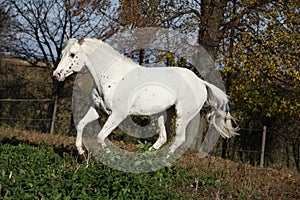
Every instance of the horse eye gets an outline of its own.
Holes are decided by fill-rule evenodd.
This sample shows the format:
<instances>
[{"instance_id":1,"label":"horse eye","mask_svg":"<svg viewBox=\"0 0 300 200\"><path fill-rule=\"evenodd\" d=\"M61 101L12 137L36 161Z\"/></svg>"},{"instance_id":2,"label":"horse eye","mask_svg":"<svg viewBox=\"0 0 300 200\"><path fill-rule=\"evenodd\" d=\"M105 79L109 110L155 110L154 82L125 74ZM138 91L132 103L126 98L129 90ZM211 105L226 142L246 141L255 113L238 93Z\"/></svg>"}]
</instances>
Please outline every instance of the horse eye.
<instances>
[{"instance_id":1,"label":"horse eye","mask_svg":"<svg viewBox=\"0 0 300 200\"><path fill-rule=\"evenodd\" d=\"M71 58L74 58L75 56L74 52L73 54L72 52L70 55Z\"/></svg>"}]
</instances>

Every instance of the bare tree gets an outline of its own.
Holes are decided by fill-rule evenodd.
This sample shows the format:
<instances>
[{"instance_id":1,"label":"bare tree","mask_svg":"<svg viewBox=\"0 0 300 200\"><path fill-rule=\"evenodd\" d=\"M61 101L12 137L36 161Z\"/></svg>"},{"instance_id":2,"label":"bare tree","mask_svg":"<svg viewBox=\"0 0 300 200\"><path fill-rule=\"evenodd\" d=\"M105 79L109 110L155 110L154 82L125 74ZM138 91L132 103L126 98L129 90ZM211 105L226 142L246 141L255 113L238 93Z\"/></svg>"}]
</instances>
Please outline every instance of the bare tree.
<instances>
[{"instance_id":1,"label":"bare tree","mask_svg":"<svg viewBox=\"0 0 300 200\"><path fill-rule=\"evenodd\" d=\"M3 52L4 52L6 48L13 39L14 38L12 32L12 27L14 24L15 23L13 19L12 18L12 13L8 5L7 6L7 1L5 1L1 0L0 3L0 51Z\"/></svg>"},{"instance_id":2,"label":"bare tree","mask_svg":"<svg viewBox=\"0 0 300 200\"><path fill-rule=\"evenodd\" d=\"M113 17L106 12L106 10L109 6L109 1L105 0L90 0L86 1L64 0L10 0L10 6L16 14L16 20L19 22L14 29L17 39L10 51L19 56L36 60L41 60L45 62L51 73L58 63L61 55L61 51L67 34L71 37L98 37L106 34L113 26Z\"/></svg>"},{"instance_id":3,"label":"bare tree","mask_svg":"<svg viewBox=\"0 0 300 200\"><path fill-rule=\"evenodd\" d=\"M13 27L13 31L16 38L14 42L10 44L9 53L25 59L32 64L32 66L37 67L37 63L41 61L46 64L50 76L52 76L53 71L58 64L62 53L63 46L67 36L76 38L85 37L99 37L104 38L116 31L115 26L117 21L114 17L114 8L108 0L8 0L8 6L15 15L15 19L18 23ZM58 93L62 85L53 79L52 93L53 99L49 106L48 118L52 118L52 114L56 104ZM45 126L45 131L50 131L50 122Z\"/></svg>"}]
</instances>

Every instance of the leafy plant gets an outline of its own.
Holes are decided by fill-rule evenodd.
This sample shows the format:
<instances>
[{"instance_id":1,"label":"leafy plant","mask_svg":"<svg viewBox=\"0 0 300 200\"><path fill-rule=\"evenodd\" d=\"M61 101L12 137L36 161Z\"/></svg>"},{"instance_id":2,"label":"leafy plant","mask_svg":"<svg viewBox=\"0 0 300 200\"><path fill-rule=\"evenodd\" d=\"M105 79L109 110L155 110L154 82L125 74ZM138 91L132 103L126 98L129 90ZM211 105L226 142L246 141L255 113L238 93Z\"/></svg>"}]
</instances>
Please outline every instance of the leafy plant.
<instances>
[{"instance_id":1,"label":"leafy plant","mask_svg":"<svg viewBox=\"0 0 300 200\"><path fill-rule=\"evenodd\" d=\"M39 146L34 146L30 145L25 142L10 144L12 141L1 139L0 144L1 159L0 162L0 197L6 199L14 198L15 199L112 199L182 199L186 198L168 190L172 187L174 181L180 183L181 175L185 171L174 168L166 168L155 172L139 174L121 172L110 168L103 165L96 160L92 158L87 168L85 163L81 164L76 161L77 156L72 148L60 149L63 147L55 147L44 144Z\"/></svg>"},{"instance_id":2,"label":"leafy plant","mask_svg":"<svg viewBox=\"0 0 300 200\"><path fill-rule=\"evenodd\" d=\"M138 142L137 147L142 151L148 151L148 149L153 145L147 141L141 142L143 141L138 140Z\"/></svg>"}]
</instances>

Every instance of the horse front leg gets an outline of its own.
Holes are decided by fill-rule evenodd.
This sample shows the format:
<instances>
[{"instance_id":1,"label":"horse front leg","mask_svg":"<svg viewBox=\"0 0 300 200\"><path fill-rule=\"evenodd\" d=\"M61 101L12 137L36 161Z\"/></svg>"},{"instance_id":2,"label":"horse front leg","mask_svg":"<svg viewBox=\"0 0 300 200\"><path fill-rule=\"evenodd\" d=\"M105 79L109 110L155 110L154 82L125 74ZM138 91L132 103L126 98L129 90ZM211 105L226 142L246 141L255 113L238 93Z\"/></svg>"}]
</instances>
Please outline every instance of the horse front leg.
<instances>
[{"instance_id":1,"label":"horse front leg","mask_svg":"<svg viewBox=\"0 0 300 200\"><path fill-rule=\"evenodd\" d=\"M105 140L114 129L126 118L118 115L118 116L116 115L112 112L110 116L108 118L103 127L99 133L97 137L98 138L98 142L104 150L106 147L106 145Z\"/></svg>"},{"instance_id":2,"label":"horse front leg","mask_svg":"<svg viewBox=\"0 0 300 200\"><path fill-rule=\"evenodd\" d=\"M85 115L79 122L77 126L77 130L76 145L78 152L80 155L84 154L84 151L82 147L82 136L84 128L87 124L99 118L99 115L94 107L90 107L88 111Z\"/></svg>"},{"instance_id":3,"label":"horse front leg","mask_svg":"<svg viewBox=\"0 0 300 200\"><path fill-rule=\"evenodd\" d=\"M152 147L149 148L149 152L150 151L154 149L156 150L158 149L164 144L167 142L167 135L165 126L164 121L164 115L162 115L158 117L158 125L160 129L159 136L159 137Z\"/></svg>"},{"instance_id":4,"label":"horse front leg","mask_svg":"<svg viewBox=\"0 0 300 200\"><path fill-rule=\"evenodd\" d=\"M111 111L107 109L104 103L103 98L102 98L97 90L97 89L94 88L92 91L92 98L94 102L95 106L103 110L106 114L110 115L111 113Z\"/></svg>"}]
</instances>

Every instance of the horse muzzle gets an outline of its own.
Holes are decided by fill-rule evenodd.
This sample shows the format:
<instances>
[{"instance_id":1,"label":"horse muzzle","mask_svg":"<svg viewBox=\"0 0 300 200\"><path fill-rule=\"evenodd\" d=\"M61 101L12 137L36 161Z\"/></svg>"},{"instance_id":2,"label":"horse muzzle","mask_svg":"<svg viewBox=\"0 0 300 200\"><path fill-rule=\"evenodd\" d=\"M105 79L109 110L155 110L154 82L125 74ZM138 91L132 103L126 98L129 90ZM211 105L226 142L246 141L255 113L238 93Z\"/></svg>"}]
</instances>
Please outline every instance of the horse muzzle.
<instances>
[{"instance_id":1,"label":"horse muzzle","mask_svg":"<svg viewBox=\"0 0 300 200\"><path fill-rule=\"evenodd\" d=\"M53 72L53 76L59 81L64 81L66 76L65 77L65 72L64 74L63 70L56 70Z\"/></svg>"}]
</instances>

